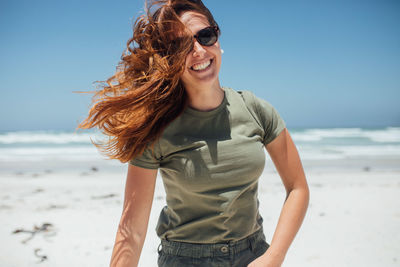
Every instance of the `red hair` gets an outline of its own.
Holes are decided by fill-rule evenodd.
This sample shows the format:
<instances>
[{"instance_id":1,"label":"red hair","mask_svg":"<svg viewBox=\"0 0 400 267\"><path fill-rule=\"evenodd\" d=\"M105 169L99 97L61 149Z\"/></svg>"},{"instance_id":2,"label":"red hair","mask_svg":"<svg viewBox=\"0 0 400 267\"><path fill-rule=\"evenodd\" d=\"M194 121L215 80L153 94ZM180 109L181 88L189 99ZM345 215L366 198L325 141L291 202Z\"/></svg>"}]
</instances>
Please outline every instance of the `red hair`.
<instances>
[{"instance_id":1,"label":"red hair","mask_svg":"<svg viewBox=\"0 0 400 267\"><path fill-rule=\"evenodd\" d=\"M146 147L154 143L161 135L166 126L182 113L187 104L187 96L180 78L184 70L186 56L193 48L193 38L179 18L181 14L187 11L193 11L205 15L208 19L211 25L217 25L212 15L200 0L196 1L183 0L173 1L152 1L146 9L146 14L139 17L134 24L133 37L127 41L127 49L122 56L115 74L106 81L100 84L101 89L94 94L88 117L77 127L85 129L96 127L109 137L108 141L94 144L110 158L126 162L143 152ZM155 12L149 11L155 7Z\"/></svg>"}]
</instances>

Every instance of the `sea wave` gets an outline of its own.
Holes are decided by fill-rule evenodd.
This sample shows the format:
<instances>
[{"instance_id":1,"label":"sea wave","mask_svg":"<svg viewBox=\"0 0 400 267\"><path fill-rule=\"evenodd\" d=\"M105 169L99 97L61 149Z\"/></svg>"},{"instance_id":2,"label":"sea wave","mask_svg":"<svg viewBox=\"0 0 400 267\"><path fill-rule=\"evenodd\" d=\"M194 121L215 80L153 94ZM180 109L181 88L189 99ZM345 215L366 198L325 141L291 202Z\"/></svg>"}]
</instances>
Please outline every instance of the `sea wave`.
<instances>
[{"instance_id":1,"label":"sea wave","mask_svg":"<svg viewBox=\"0 0 400 267\"><path fill-rule=\"evenodd\" d=\"M319 142L323 141L327 139L346 139L350 140L361 139L365 139L368 141L379 143L400 143L400 127L388 127L381 129L373 129L351 128L341 128L319 129L309 129L294 131L291 134L295 142L297 141L302 142Z\"/></svg>"},{"instance_id":2,"label":"sea wave","mask_svg":"<svg viewBox=\"0 0 400 267\"><path fill-rule=\"evenodd\" d=\"M400 127L390 127L378 129L348 128L316 129L296 129L290 130L292 136L302 158L303 159L342 159L358 157L400 157ZM106 139L100 133L94 132L60 132L50 131L30 132L27 131L23 132L12 132L0 133L0 162L6 162L55 160L81 161L105 158L103 157L92 143L91 140L98 142Z\"/></svg>"},{"instance_id":3,"label":"sea wave","mask_svg":"<svg viewBox=\"0 0 400 267\"><path fill-rule=\"evenodd\" d=\"M6 162L23 161L30 161L57 160L79 161L84 160L88 160L99 159L103 158L99 153L95 146L77 146L75 147L27 147L5 148L0 148L0 161Z\"/></svg>"},{"instance_id":4,"label":"sea wave","mask_svg":"<svg viewBox=\"0 0 400 267\"><path fill-rule=\"evenodd\" d=\"M66 132L38 131L32 131L34 132L26 131L22 131L20 132L9 132L0 134L0 144L6 145L21 144L60 144L64 145L71 144L91 144L92 140L97 142L105 139L105 137L98 133L88 133Z\"/></svg>"},{"instance_id":5,"label":"sea wave","mask_svg":"<svg viewBox=\"0 0 400 267\"><path fill-rule=\"evenodd\" d=\"M370 158L377 157L382 158L386 157L395 158L400 158L400 145L393 145L371 146L356 146L358 145L350 146L322 146L302 145L298 145L299 155L300 153L301 158L305 160L309 159L313 160L326 159L338 159L361 158Z\"/></svg>"},{"instance_id":6,"label":"sea wave","mask_svg":"<svg viewBox=\"0 0 400 267\"><path fill-rule=\"evenodd\" d=\"M325 140L331 139L355 141L355 144L357 139L376 143L400 143L400 127L388 127L386 128L374 129L352 128L330 128L326 129L318 128L314 128L299 130L295 129L290 131L295 142L307 143L322 142ZM10 132L0 133L0 145L35 144L55 144L59 145L78 144L91 144L92 141L99 142L106 139L105 136L97 132L66 132L44 131L19 131L15 132Z\"/></svg>"}]
</instances>

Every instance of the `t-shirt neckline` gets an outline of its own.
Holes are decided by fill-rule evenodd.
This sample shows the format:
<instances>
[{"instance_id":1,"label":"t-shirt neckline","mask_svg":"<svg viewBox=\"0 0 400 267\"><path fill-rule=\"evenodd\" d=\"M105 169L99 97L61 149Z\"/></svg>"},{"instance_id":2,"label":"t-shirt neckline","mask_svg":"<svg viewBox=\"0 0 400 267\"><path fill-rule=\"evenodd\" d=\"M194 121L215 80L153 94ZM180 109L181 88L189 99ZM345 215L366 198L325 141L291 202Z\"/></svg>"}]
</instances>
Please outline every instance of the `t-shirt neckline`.
<instances>
[{"instance_id":1,"label":"t-shirt neckline","mask_svg":"<svg viewBox=\"0 0 400 267\"><path fill-rule=\"evenodd\" d=\"M226 88L222 87L222 88L224 92L224 96L223 100L219 106L214 109L207 111L202 111L194 109L188 106L185 110L184 112L191 115L198 117L209 117L215 115L221 111L226 105L227 103Z\"/></svg>"}]
</instances>

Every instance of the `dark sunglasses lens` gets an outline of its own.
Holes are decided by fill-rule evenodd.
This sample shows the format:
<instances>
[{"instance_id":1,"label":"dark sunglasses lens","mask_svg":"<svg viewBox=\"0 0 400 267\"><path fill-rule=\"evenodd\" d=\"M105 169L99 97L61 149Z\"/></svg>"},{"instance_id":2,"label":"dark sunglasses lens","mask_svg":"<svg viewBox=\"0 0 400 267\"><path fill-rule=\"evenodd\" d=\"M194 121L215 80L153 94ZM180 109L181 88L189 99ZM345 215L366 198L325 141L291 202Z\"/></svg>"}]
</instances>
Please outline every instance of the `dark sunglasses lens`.
<instances>
[{"instance_id":1,"label":"dark sunglasses lens","mask_svg":"<svg viewBox=\"0 0 400 267\"><path fill-rule=\"evenodd\" d=\"M197 39L200 44L204 46L212 46L217 41L218 37L218 35L215 29L213 28L207 28L200 30L197 35Z\"/></svg>"}]
</instances>

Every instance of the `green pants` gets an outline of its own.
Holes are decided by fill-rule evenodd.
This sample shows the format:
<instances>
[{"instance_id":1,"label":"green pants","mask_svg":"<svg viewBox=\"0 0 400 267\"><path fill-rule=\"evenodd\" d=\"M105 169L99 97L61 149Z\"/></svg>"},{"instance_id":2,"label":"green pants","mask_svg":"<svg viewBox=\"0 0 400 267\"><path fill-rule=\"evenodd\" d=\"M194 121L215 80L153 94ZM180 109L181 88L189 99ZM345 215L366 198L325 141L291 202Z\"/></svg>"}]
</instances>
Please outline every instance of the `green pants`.
<instances>
[{"instance_id":1,"label":"green pants","mask_svg":"<svg viewBox=\"0 0 400 267\"><path fill-rule=\"evenodd\" d=\"M235 242L211 244L198 244L161 240L159 251L158 264L159 267L189 267L193 266L216 267L245 267L255 259L265 253L269 246L265 239L262 229L258 230L258 231L246 238Z\"/></svg>"}]
</instances>

